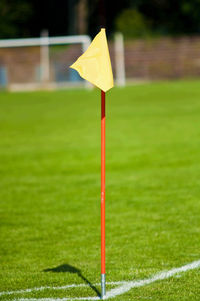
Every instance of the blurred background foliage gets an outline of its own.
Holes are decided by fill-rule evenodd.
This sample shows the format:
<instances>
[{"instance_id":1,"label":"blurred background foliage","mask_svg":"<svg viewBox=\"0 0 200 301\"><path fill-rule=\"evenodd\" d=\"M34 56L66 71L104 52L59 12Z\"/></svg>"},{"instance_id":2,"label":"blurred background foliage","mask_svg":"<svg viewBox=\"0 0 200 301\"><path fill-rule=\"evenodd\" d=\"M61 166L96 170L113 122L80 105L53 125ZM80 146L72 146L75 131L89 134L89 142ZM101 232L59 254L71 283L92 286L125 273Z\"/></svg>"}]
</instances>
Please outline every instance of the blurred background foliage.
<instances>
[{"instance_id":1,"label":"blurred background foliage","mask_svg":"<svg viewBox=\"0 0 200 301\"><path fill-rule=\"evenodd\" d=\"M122 11L122 12L116 19L115 27L117 31L121 32L123 33L125 37L129 38L136 37L144 37L148 36L152 34L151 29L151 23L147 21L145 17L138 11L134 9L126 9Z\"/></svg>"},{"instance_id":2,"label":"blurred background foliage","mask_svg":"<svg viewBox=\"0 0 200 301\"><path fill-rule=\"evenodd\" d=\"M6 0L0 0L0 37L3 38L9 38L13 37L30 35L30 31L27 27L27 23L28 23L32 15L32 7L31 2L24 0L10 0L12 1Z\"/></svg>"},{"instance_id":3,"label":"blurred background foliage","mask_svg":"<svg viewBox=\"0 0 200 301\"><path fill-rule=\"evenodd\" d=\"M85 34L89 34L93 37L98 31L101 26L106 26L109 35L118 30L122 32L126 37L130 38L159 35L194 35L200 33L200 0L127 0L122 1L110 0L62 0L58 1L54 0L45 1L33 0L0 0L0 38L14 38L34 36L39 36L42 29L48 29L51 36L58 35Z\"/></svg>"}]
</instances>

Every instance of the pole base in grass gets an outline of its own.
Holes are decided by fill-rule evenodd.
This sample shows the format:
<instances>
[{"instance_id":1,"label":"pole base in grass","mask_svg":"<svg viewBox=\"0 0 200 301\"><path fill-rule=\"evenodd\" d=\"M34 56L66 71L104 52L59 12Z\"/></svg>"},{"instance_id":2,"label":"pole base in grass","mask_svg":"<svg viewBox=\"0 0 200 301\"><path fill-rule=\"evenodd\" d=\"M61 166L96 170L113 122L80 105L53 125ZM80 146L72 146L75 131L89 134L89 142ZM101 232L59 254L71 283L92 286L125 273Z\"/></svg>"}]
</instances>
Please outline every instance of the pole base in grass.
<instances>
[{"instance_id":1,"label":"pole base in grass","mask_svg":"<svg viewBox=\"0 0 200 301\"><path fill-rule=\"evenodd\" d=\"M101 299L105 299L104 298L106 294L106 274L101 274Z\"/></svg>"}]
</instances>

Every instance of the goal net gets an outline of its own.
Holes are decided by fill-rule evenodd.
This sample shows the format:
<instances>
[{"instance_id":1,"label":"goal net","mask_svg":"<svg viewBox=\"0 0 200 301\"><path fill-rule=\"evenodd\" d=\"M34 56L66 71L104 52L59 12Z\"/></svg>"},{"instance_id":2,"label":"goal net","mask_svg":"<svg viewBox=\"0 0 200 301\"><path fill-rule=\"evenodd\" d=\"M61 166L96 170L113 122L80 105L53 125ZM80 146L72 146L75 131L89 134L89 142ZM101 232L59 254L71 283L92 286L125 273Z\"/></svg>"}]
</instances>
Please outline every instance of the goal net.
<instances>
[{"instance_id":1,"label":"goal net","mask_svg":"<svg viewBox=\"0 0 200 301\"><path fill-rule=\"evenodd\" d=\"M22 39L0 40L0 88L6 88L13 91L22 90L31 90L43 88L52 89L58 87L60 88L69 86L71 87L88 86L87 82L80 78L77 72L69 67L88 47L91 41L90 37L86 35L79 36L49 37L44 35L39 38Z\"/></svg>"}]
</instances>

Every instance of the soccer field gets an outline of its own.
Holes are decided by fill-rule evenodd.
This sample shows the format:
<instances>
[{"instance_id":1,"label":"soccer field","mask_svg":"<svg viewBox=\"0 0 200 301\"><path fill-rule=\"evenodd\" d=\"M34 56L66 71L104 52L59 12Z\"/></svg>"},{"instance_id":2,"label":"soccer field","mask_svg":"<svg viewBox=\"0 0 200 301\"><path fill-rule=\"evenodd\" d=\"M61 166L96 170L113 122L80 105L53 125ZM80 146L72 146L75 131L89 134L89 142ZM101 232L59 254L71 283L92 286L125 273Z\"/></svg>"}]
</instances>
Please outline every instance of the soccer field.
<instances>
[{"instance_id":1,"label":"soccer field","mask_svg":"<svg viewBox=\"0 0 200 301\"><path fill-rule=\"evenodd\" d=\"M0 93L0 256L1 260L0 277L0 300L68 300L85 297L85 300L95 300L100 290L100 91L69 90L65 91L25 93ZM176 81L133 86L122 89L116 88L107 93L106 122L106 260L107 291L115 301L141 300L178 300L200 300L200 290L200 203L200 81ZM169 273L160 273L184 266L192 263L191 267ZM120 293L116 293L115 287L122 287Z\"/></svg>"}]
</instances>

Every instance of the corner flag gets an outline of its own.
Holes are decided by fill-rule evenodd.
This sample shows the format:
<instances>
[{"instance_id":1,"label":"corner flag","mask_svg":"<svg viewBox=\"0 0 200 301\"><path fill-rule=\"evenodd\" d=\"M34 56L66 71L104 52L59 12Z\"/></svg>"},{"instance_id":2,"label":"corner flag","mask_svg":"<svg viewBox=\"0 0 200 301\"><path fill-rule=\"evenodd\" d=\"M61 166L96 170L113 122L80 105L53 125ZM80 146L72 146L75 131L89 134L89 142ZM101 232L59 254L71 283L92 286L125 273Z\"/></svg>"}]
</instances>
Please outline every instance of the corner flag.
<instances>
[{"instance_id":1,"label":"corner flag","mask_svg":"<svg viewBox=\"0 0 200 301\"><path fill-rule=\"evenodd\" d=\"M101 298L104 299L106 292L106 285L105 262L105 92L112 88L114 86L113 81L113 77L112 70L109 53L105 31L105 29L101 29L101 30L96 36L86 51L79 57L75 63L69 67L78 71L81 77L87 80L96 86L101 89Z\"/></svg>"},{"instance_id":2,"label":"corner flag","mask_svg":"<svg viewBox=\"0 0 200 301\"><path fill-rule=\"evenodd\" d=\"M105 29L101 29L101 30L96 36L86 51L79 57L75 63L69 67L78 71L81 77L87 80L105 92L113 87L113 77L112 70L109 53L106 36Z\"/></svg>"}]
</instances>

